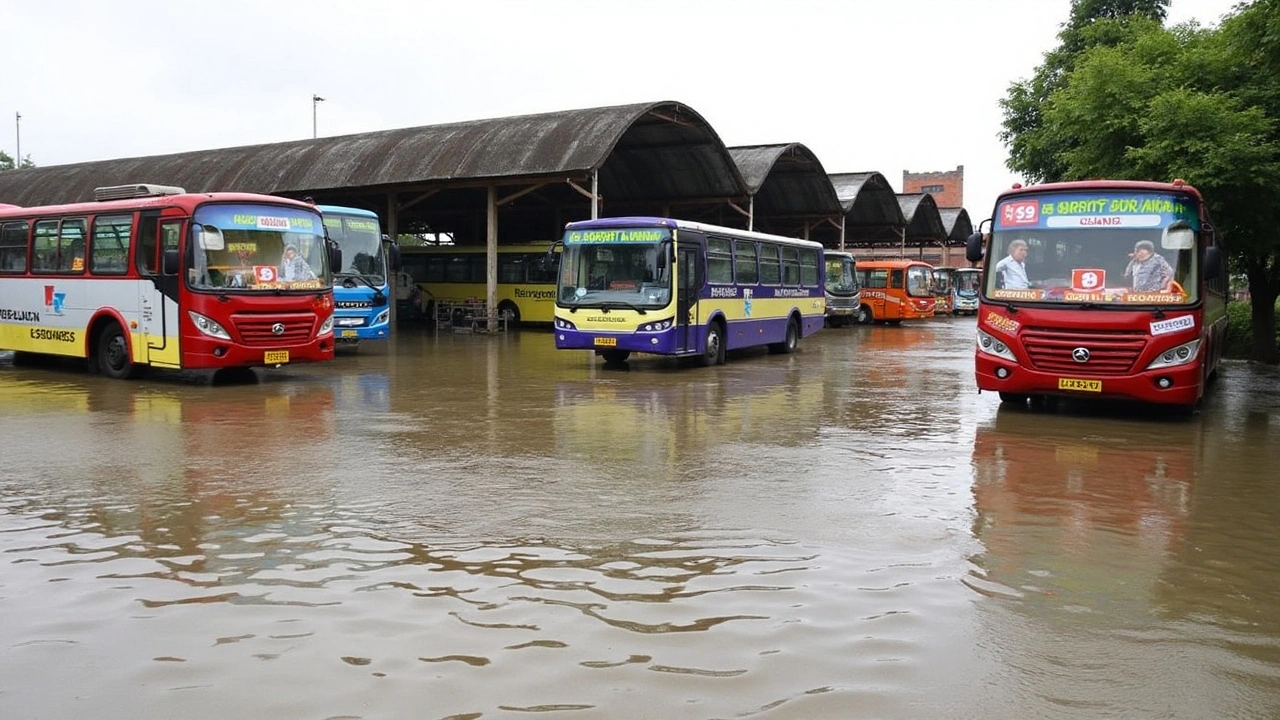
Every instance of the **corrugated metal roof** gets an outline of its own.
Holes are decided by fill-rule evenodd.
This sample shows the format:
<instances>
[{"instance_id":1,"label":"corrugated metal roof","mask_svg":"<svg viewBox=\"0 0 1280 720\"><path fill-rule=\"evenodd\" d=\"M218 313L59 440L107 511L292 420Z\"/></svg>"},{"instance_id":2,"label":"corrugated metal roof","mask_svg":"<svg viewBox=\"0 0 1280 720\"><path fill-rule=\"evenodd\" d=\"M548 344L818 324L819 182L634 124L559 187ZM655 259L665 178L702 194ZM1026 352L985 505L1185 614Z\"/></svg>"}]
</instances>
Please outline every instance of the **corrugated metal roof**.
<instances>
[{"instance_id":1,"label":"corrugated metal roof","mask_svg":"<svg viewBox=\"0 0 1280 720\"><path fill-rule=\"evenodd\" d=\"M963 208L937 208L944 227L947 231L947 241L964 243L974 230L967 210Z\"/></svg>"},{"instance_id":2,"label":"corrugated metal roof","mask_svg":"<svg viewBox=\"0 0 1280 720\"><path fill-rule=\"evenodd\" d=\"M699 114L679 102L664 101L408 128L326 138L16 170L0 173L0 201L29 206L87 200L95 187L133 182L153 182L181 186L190 191L234 190L297 196L313 192L408 185L456 184L462 181L501 180L538 177L586 176L599 168L602 195L621 201L666 198L743 197L746 189L736 166L717 134Z\"/></svg>"},{"instance_id":3,"label":"corrugated metal roof","mask_svg":"<svg viewBox=\"0 0 1280 720\"><path fill-rule=\"evenodd\" d=\"M879 242L897 241L901 239L900 231L907 223L892 186L880 172L871 171L833 174L829 176L845 214L846 244L865 244Z\"/></svg>"},{"instance_id":4,"label":"corrugated metal roof","mask_svg":"<svg viewBox=\"0 0 1280 720\"><path fill-rule=\"evenodd\" d=\"M916 242L927 241L941 242L947 238L948 230L944 226L935 201L929 193L900 193L895 196L907 221L907 240Z\"/></svg>"},{"instance_id":5,"label":"corrugated metal roof","mask_svg":"<svg viewBox=\"0 0 1280 720\"><path fill-rule=\"evenodd\" d=\"M842 208L830 179L817 158L807 147L798 142L772 145L742 146L729 148L729 153L737 165L748 190L754 197L754 207L759 227L767 231L794 235L794 227L827 219L838 226Z\"/></svg>"}]
</instances>

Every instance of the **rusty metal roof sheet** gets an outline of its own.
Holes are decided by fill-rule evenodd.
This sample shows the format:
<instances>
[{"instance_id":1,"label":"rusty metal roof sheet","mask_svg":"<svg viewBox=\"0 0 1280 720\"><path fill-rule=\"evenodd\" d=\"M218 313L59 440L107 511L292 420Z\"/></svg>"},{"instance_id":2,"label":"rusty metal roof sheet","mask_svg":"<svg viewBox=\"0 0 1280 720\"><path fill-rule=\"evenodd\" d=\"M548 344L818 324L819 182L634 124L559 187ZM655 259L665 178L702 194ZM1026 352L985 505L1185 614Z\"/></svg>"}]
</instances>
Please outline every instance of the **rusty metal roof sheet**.
<instances>
[{"instance_id":1,"label":"rusty metal roof sheet","mask_svg":"<svg viewBox=\"0 0 1280 720\"><path fill-rule=\"evenodd\" d=\"M540 177L586 176L599 168L602 195L619 201L670 198L743 197L747 191L735 163L717 134L697 112L679 102L664 101L388 130L335 137L44 167L0 173L0 201L30 206L90 199L93 187L131 182L153 182L181 186L190 191L235 190L297 196L316 191L408 185L422 186Z\"/></svg>"}]
</instances>

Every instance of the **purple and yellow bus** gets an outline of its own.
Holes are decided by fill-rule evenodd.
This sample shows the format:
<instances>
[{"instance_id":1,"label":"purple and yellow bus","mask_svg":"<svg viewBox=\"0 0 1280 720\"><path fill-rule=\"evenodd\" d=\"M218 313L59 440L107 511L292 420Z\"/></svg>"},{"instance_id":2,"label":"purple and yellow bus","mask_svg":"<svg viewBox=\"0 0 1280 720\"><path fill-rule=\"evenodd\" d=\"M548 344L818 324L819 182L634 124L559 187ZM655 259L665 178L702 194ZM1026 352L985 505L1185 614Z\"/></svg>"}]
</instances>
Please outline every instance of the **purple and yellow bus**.
<instances>
[{"instance_id":1,"label":"purple and yellow bus","mask_svg":"<svg viewBox=\"0 0 1280 720\"><path fill-rule=\"evenodd\" d=\"M766 345L774 353L794 353L800 339L823 328L825 311L823 246L816 242L666 218L616 217L569 223L565 232L557 282L554 332L557 349L592 350L610 364L622 363L634 352L699 358L702 365L724 364L726 351Z\"/></svg>"}]
</instances>

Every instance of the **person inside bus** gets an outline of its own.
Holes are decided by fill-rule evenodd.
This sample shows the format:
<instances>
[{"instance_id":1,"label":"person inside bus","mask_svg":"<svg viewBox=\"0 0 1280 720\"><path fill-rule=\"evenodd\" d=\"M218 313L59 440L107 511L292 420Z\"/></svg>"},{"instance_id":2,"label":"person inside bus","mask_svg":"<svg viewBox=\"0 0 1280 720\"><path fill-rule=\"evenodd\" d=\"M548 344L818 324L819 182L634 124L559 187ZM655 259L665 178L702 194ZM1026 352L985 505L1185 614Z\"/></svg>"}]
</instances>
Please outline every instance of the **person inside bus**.
<instances>
[{"instance_id":1,"label":"person inside bus","mask_svg":"<svg viewBox=\"0 0 1280 720\"><path fill-rule=\"evenodd\" d=\"M593 290L603 290L607 288L607 266L603 262L591 265L587 287Z\"/></svg>"},{"instance_id":2,"label":"person inside bus","mask_svg":"<svg viewBox=\"0 0 1280 720\"><path fill-rule=\"evenodd\" d=\"M1028 289L1031 285L1026 270L1025 261L1028 254L1028 245L1026 241L1021 239L1015 239L1009 243L1008 255L997 263L994 269L998 288L1009 289Z\"/></svg>"},{"instance_id":3,"label":"person inside bus","mask_svg":"<svg viewBox=\"0 0 1280 720\"><path fill-rule=\"evenodd\" d=\"M305 260L299 253L295 244L287 244L284 250L279 270L280 280L285 281L303 281L316 279L316 275Z\"/></svg>"},{"instance_id":4,"label":"person inside bus","mask_svg":"<svg viewBox=\"0 0 1280 720\"><path fill-rule=\"evenodd\" d=\"M1154 243L1148 240L1143 240L1136 243L1133 252L1128 255L1130 259L1123 276L1132 278L1132 289L1137 292L1169 292L1174 278L1174 269L1161 255L1155 253Z\"/></svg>"}]
</instances>

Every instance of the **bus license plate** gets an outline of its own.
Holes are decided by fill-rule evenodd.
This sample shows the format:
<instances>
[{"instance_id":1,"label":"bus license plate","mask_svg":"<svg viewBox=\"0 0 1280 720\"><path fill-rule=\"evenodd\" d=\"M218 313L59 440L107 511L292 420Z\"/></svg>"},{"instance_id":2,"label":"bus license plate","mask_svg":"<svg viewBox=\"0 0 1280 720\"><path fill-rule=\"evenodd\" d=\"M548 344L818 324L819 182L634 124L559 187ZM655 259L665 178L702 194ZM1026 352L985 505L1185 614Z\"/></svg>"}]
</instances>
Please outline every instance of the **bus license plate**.
<instances>
[{"instance_id":1,"label":"bus license plate","mask_svg":"<svg viewBox=\"0 0 1280 720\"><path fill-rule=\"evenodd\" d=\"M594 341L595 346L600 347L616 347L617 343L617 339L612 337L597 337Z\"/></svg>"},{"instance_id":2,"label":"bus license plate","mask_svg":"<svg viewBox=\"0 0 1280 720\"><path fill-rule=\"evenodd\" d=\"M1102 391L1102 382L1099 380L1091 380L1067 378L1059 378L1058 383L1058 390L1093 392L1097 393Z\"/></svg>"},{"instance_id":3,"label":"bus license plate","mask_svg":"<svg viewBox=\"0 0 1280 720\"><path fill-rule=\"evenodd\" d=\"M347 338L354 337L358 337L358 331L354 330L342 330L340 336L341 337Z\"/></svg>"},{"instance_id":4,"label":"bus license plate","mask_svg":"<svg viewBox=\"0 0 1280 720\"><path fill-rule=\"evenodd\" d=\"M264 354L264 363L269 364L283 364L289 362L289 351L266 351Z\"/></svg>"}]
</instances>

